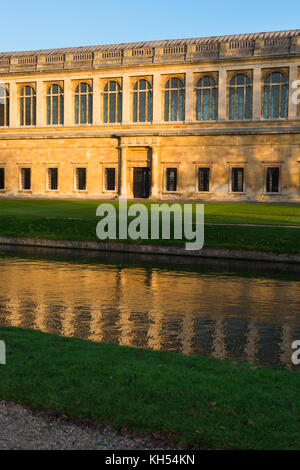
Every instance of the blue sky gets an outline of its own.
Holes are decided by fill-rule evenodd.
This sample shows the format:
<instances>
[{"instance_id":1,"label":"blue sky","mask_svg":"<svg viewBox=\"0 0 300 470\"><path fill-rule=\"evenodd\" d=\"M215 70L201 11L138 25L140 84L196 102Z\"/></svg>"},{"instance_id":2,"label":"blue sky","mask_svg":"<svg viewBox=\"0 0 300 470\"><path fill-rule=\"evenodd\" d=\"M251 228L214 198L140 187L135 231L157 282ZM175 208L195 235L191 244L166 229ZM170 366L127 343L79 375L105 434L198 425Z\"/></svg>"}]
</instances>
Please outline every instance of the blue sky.
<instances>
[{"instance_id":1,"label":"blue sky","mask_svg":"<svg viewBox=\"0 0 300 470\"><path fill-rule=\"evenodd\" d=\"M18 0L1 4L1 51L24 50L86 45L104 44L147 40L191 37L288 29L300 29L300 0L281 1L255 0L222 0L150 0L146 1L126 0L84 0L60 1L54 0L50 2L26 0Z\"/></svg>"}]
</instances>

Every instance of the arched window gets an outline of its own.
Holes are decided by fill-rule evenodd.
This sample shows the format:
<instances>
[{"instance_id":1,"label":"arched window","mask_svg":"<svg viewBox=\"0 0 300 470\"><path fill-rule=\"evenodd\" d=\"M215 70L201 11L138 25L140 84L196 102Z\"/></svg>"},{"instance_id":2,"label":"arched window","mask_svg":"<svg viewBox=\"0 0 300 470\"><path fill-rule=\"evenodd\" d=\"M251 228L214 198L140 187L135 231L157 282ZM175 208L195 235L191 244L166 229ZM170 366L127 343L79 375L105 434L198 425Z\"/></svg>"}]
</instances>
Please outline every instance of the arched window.
<instances>
[{"instance_id":1,"label":"arched window","mask_svg":"<svg viewBox=\"0 0 300 470\"><path fill-rule=\"evenodd\" d=\"M28 85L29 86L25 86L21 89L20 96L20 122L21 126L25 126L36 125L36 93L33 87Z\"/></svg>"},{"instance_id":2,"label":"arched window","mask_svg":"<svg viewBox=\"0 0 300 470\"><path fill-rule=\"evenodd\" d=\"M250 79L247 75L243 74L236 74L230 82L229 103L229 120L237 120L252 119L252 83Z\"/></svg>"},{"instance_id":3,"label":"arched window","mask_svg":"<svg viewBox=\"0 0 300 470\"><path fill-rule=\"evenodd\" d=\"M103 119L104 123L122 123L122 89L120 85L115 81L111 81L106 84L104 91L104 100Z\"/></svg>"},{"instance_id":4,"label":"arched window","mask_svg":"<svg viewBox=\"0 0 300 470\"><path fill-rule=\"evenodd\" d=\"M9 93L8 89L4 86L0 86L0 126L8 126L9 124Z\"/></svg>"},{"instance_id":5,"label":"arched window","mask_svg":"<svg viewBox=\"0 0 300 470\"><path fill-rule=\"evenodd\" d=\"M264 88L264 118L266 119L287 118L288 114L288 79L283 73L279 72L271 72L267 77L265 81Z\"/></svg>"},{"instance_id":6,"label":"arched window","mask_svg":"<svg viewBox=\"0 0 300 470\"><path fill-rule=\"evenodd\" d=\"M92 113L93 115L92 106L92 88L87 82L82 82L76 87L75 94L75 124L92 124Z\"/></svg>"},{"instance_id":7,"label":"arched window","mask_svg":"<svg viewBox=\"0 0 300 470\"><path fill-rule=\"evenodd\" d=\"M149 81L144 79L139 79L136 83L133 90L133 122L152 122L152 87Z\"/></svg>"},{"instance_id":8,"label":"arched window","mask_svg":"<svg viewBox=\"0 0 300 470\"><path fill-rule=\"evenodd\" d=\"M178 78L174 77L167 81L165 88L165 97L164 101L165 105L165 121L184 121L185 115L185 106L184 85L182 80Z\"/></svg>"},{"instance_id":9,"label":"arched window","mask_svg":"<svg viewBox=\"0 0 300 470\"><path fill-rule=\"evenodd\" d=\"M196 86L196 120L217 120L217 83L215 79L210 76L205 76L200 78Z\"/></svg>"},{"instance_id":10,"label":"arched window","mask_svg":"<svg viewBox=\"0 0 300 470\"><path fill-rule=\"evenodd\" d=\"M53 84L48 88L47 97L47 125L56 125L64 123L64 103L63 88L57 84Z\"/></svg>"}]
</instances>

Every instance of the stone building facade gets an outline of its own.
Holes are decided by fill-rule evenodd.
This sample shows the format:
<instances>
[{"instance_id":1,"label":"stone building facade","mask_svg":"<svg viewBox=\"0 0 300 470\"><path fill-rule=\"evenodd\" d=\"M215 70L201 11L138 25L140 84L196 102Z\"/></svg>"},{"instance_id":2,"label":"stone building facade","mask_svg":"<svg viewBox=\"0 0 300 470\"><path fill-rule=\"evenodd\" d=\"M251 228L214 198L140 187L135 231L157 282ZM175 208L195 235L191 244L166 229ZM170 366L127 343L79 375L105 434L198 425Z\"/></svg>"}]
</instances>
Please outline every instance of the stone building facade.
<instances>
[{"instance_id":1,"label":"stone building facade","mask_svg":"<svg viewBox=\"0 0 300 470\"><path fill-rule=\"evenodd\" d=\"M300 201L300 107L296 100L300 95L300 30L277 32L74 48L6 53L0 53L0 198L111 198L121 194L130 198L259 201Z\"/></svg>"}]
</instances>

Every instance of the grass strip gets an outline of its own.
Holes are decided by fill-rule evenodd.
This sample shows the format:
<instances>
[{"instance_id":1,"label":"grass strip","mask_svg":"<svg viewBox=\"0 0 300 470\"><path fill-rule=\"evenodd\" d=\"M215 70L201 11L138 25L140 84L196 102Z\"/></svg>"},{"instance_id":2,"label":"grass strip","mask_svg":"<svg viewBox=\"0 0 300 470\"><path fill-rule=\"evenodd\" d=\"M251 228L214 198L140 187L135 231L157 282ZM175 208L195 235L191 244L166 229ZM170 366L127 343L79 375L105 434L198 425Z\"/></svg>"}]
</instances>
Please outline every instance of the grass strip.
<instances>
[{"instance_id":1,"label":"grass strip","mask_svg":"<svg viewBox=\"0 0 300 470\"><path fill-rule=\"evenodd\" d=\"M291 253L300 253L300 234L299 229L274 227L253 227L231 226L213 226L205 225L205 247L210 248L226 248L259 251ZM0 236L24 237L69 240L82 240L97 241L96 232L97 219L73 219L30 217L18 218L10 216L2 216L0 219ZM134 243L183 246L182 240L175 240L171 238L171 240L141 240L135 241L127 240L129 242ZM123 242L126 240L119 240Z\"/></svg>"},{"instance_id":2,"label":"grass strip","mask_svg":"<svg viewBox=\"0 0 300 470\"><path fill-rule=\"evenodd\" d=\"M210 202L204 204L205 208L205 221L211 223L222 223L274 225L300 225L300 204L257 203L218 203ZM96 210L101 201L81 200L79 201L53 200L14 200L0 199L0 216L29 217L37 217L76 218L91 219L95 218ZM143 203L149 210L152 203L145 200ZM102 201L111 203L118 209L118 201ZM129 205L135 203L129 201ZM195 204L193 207L195 211Z\"/></svg>"},{"instance_id":3,"label":"grass strip","mask_svg":"<svg viewBox=\"0 0 300 470\"><path fill-rule=\"evenodd\" d=\"M249 449L299 449L300 404L299 399L300 374L284 369L258 366L208 357L186 356L174 353L152 351L109 344L96 343L74 338L65 338L36 331L10 327L0 327L0 339L5 340L7 351L7 365L0 365L0 395L1 399L66 415L77 420L87 419L95 423L112 426L118 430L126 428L139 433L162 433L177 445L210 448Z\"/></svg>"}]
</instances>

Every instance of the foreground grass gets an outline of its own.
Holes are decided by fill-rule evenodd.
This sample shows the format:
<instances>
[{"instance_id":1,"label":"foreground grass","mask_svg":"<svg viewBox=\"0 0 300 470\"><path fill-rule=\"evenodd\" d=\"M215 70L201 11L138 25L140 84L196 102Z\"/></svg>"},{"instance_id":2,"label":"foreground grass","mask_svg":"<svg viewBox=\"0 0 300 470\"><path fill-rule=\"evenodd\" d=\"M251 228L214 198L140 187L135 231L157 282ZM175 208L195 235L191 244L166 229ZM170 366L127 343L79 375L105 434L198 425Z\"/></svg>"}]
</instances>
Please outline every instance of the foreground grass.
<instances>
[{"instance_id":1,"label":"foreground grass","mask_svg":"<svg viewBox=\"0 0 300 470\"><path fill-rule=\"evenodd\" d=\"M78 420L85 419L104 425L110 424L117 429L127 428L133 431L147 433L162 433L178 445L220 448L225 444L230 449L300 449L299 436L300 414L299 392L300 374L286 370L262 367L205 357L189 356L95 343L73 338L68 339L35 331L0 326L0 338L6 342L7 352L7 365L0 366L0 399L9 400L28 406L32 406L67 415Z\"/></svg>"},{"instance_id":2,"label":"foreground grass","mask_svg":"<svg viewBox=\"0 0 300 470\"><path fill-rule=\"evenodd\" d=\"M294 253L300 253L300 230L291 228L263 227L223 226L215 226L205 225L205 247L216 248L222 248L245 249L249 250ZM83 219L70 219L56 218L34 217L25 217L19 218L3 216L0 219L0 236L24 237L54 239L69 240L83 240L94 241L98 240L96 236L96 230L97 220ZM133 242L182 246L184 242L177 240L150 240Z\"/></svg>"}]
</instances>

